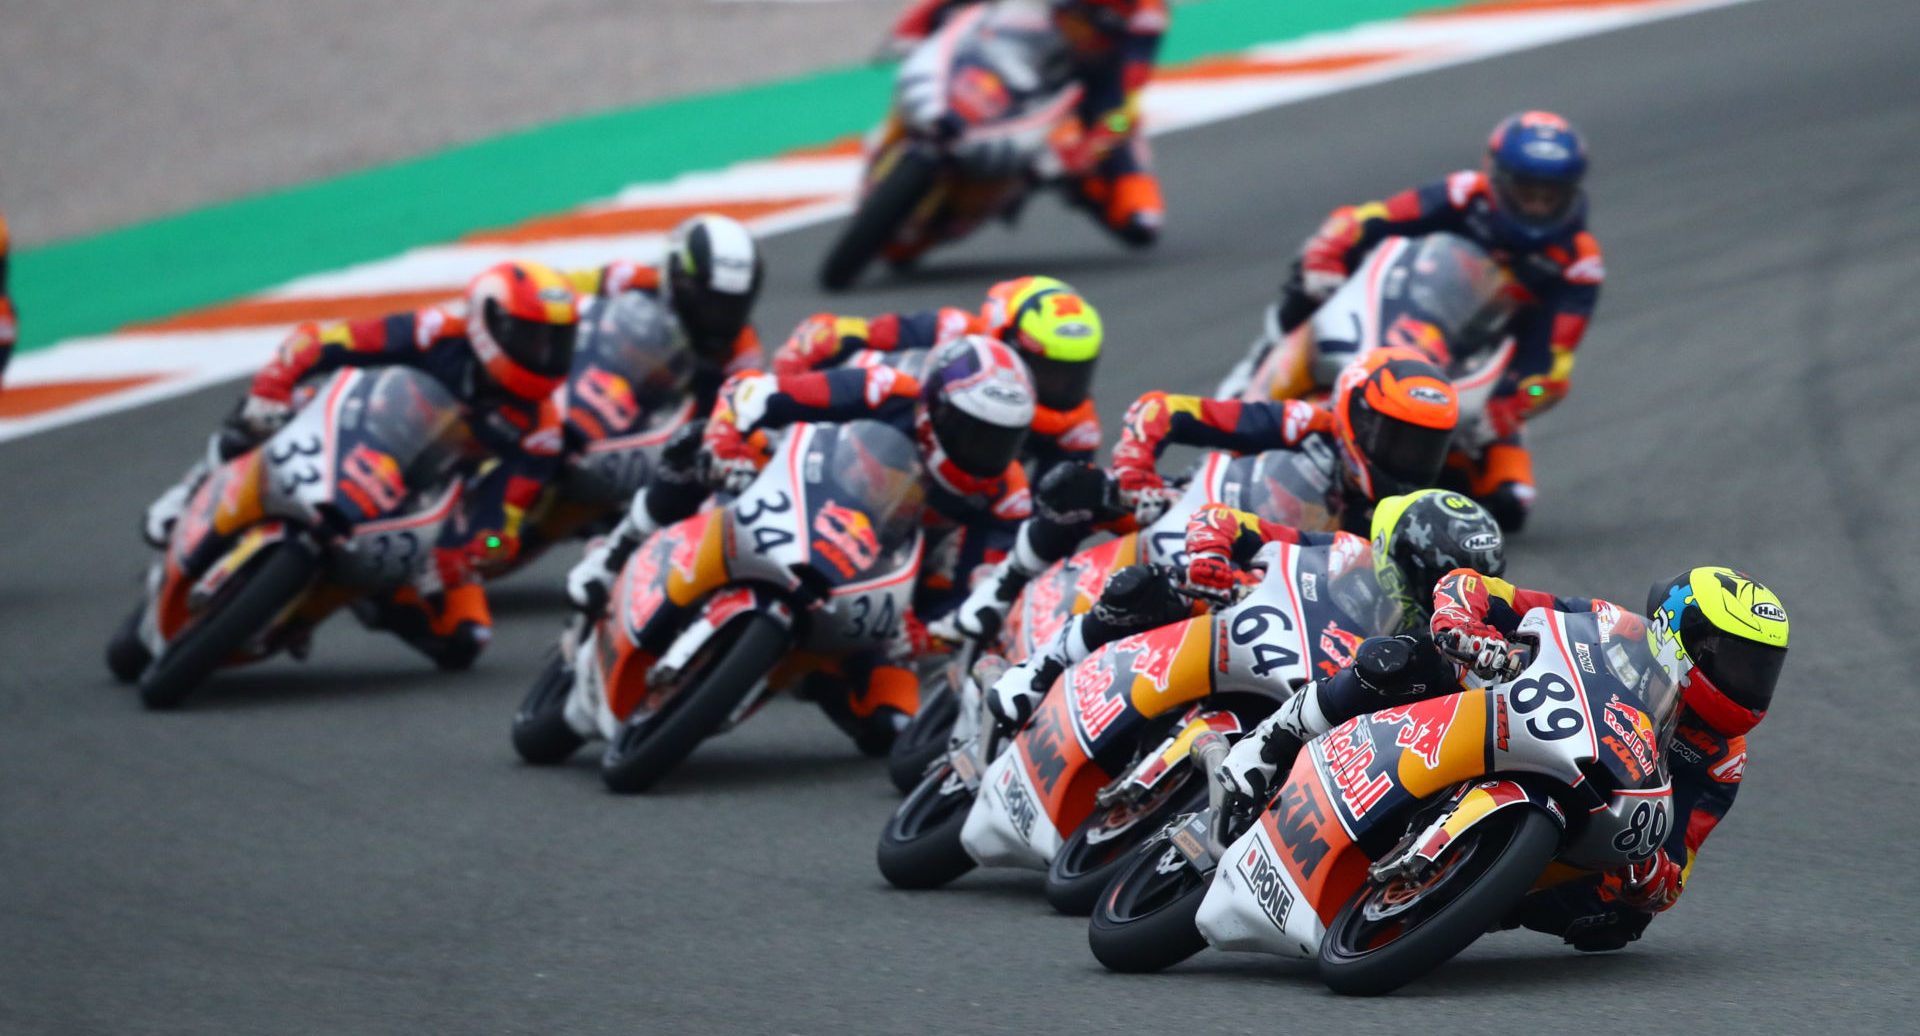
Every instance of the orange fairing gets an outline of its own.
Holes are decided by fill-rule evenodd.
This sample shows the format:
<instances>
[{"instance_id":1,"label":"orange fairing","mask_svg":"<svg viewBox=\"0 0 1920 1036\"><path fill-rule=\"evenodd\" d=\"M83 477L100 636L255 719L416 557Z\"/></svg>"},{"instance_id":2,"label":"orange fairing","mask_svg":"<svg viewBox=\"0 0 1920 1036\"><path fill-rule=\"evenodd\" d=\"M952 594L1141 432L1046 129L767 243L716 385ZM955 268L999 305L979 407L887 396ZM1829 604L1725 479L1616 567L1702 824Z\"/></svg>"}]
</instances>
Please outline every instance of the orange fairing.
<instances>
[{"instance_id":1,"label":"orange fairing","mask_svg":"<svg viewBox=\"0 0 1920 1036\"><path fill-rule=\"evenodd\" d=\"M1133 707L1144 716L1153 717L1210 694L1212 690L1210 666L1213 622L1211 617L1204 617L1153 632L1168 634L1157 647L1168 654L1164 659L1155 654L1134 659L1135 672L1130 696Z\"/></svg>"},{"instance_id":2,"label":"orange fairing","mask_svg":"<svg viewBox=\"0 0 1920 1036\"><path fill-rule=\"evenodd\" d=\"M1288 334L1277 348L1273 366L1268 374L1267 398L1274 400L1299 399L1306 398L1316 391L1310 364L1312 349L1309 341L1312 332L1310 323L1301 325Z\"/></svg>"},{"instance_id":3,"label":"orange fairing","mask_svg":"<svg viewBox=\"0 0 1920 1036\"><path fill-rule=\"evenodd\" d=\"M219 536L227 536L262 519L264 515L260 491L263 468L260 451L255 451L238 458L228 466L216 500L213 518L213 529Z\"/></svg>"},{"instance_id":4,"label":"orange fairing","mask_svg":"<svg viewBox=\"0 0 1920 1036\"><path fill-rule=\"evenodd\" d=\"M1015 746L1045 812L1057 830L1070 832L1091 815L1098 791L1114 777L1092 761L1075 732L1075 707L1063 684L1057 683L1052 692L1046 695L1027 727L1018 735Z\"/></svg>"},{"instance_id":5,"label":"orange fairing","mask_svg":"<svg viewBox=\"0 0 1920 1036\"><path fill-rule=\"evenodd\" d=\"M1373 714L1373 721L1401 722L1396 744L1402 749L1396 774L1402 787L1415 798L1425 798L1458 783L1483 776L1488 770L1487 718L1491 705L1490 692L1466 692Z\"/></svg>"},{"instance_id":6,"label":"orange fairing","mask_svg":"<svg viewBox=\"0 0 1920 1036\"><path fill-rule=\"evenodd\" d=\"M1324 786L1309 752L1300 752L1279 795L1261 817L1261 823L1298 888L1325 925L1366 879L1370 860L1345 831L1328 789Z\"/></svg>"},{"instance_id":7,"label":"orange fairing","mask_svg":"<svg viewBox=\"0 0 1920 1036\"><path fill-rule=\"evenodd\" d=\"M667 574L667 596L674 605L687 606L723 584L728 578L725 560L724 543L725 521L717 510L693 519L683 528L684 543L674 549Z\"/></svg>"}]
</instances>

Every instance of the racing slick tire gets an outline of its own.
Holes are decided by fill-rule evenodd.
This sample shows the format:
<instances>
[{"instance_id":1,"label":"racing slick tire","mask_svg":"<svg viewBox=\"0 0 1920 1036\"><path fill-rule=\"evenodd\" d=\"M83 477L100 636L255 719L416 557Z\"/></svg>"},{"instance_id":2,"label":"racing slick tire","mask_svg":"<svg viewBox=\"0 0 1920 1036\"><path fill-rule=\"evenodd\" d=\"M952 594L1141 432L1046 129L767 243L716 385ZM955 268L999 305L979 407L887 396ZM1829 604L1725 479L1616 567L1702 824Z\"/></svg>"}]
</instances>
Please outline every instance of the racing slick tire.
<instances>
[{"instance_id":1,"label":"racing slick tire","mask_svg":"<svg viewBox=\"0 0 1920 1036\"><path fill-rule=\"evenodd\" d=\"M1092 954L1109 970L1124 973L1157 972L1185 960L1207 946L1196 925L1197 912L1211 884L1212 871L1201 872L1191 865L1165 838L1155 836L1122 857L1119 868L1094 905L1089 919L1088 938Z\"/></svg>"},{"instance_id":2,"label":"racing slick tire","mask_svg":"<svg viewBox=\"0 0 1920 1036\"><path fill-rule=\"evenodd\" d=\"M1117 805L1098 809L1067 839L1051 861L1043 889L1048 902L1061 913L1073 916L1089 916L1112 878L1137 846L1177 815L1207 808L1206 780L1195 780L1190 768L1183 778L1172 782L1139 808L1127 809Z\"/></svg>"},{"instance_id":3,"label":"racing slick tire","mask_svg":"<svg viewBox=\"0 0 1920 1036\"><path fill-rule=\"evenodd\" d=\"M886 246L933 186L940 171L937 157L916 148L903 149L890 170L866 193L852 217L824 260L819 272L819 284L824 291L837 292L849 288L864 269Z\"/></svg>"},{"instance_id":4,"label":"racing slick tire","mask_svg":"<svg viewBox=\"0 0 1920 1036\"><path fill-rule=\"evenodd\" d=\"M1543 809L1528 805L1499 811L1471 828L1448 847L1435 872L1414 886L1402 879L1384 885L1370 880L1336 913L1321 941L1318 963L1319 976L1335 992L1352 995L1383 995L1439 967L1493 927L1518 904L1558 852L1561 828Z\"/></svg>"},{"instance_id":5,"label":"racing slick tire","mask_svg":"<svg viewBox=\"0 0 1920 1036\"><path fill-rule=\"evenodd\" d=\"M626 795L645 791L686 758L708 736L716 731L780 661L789 649L789 631L779 621L760 613L748 613L732 622L733 634L723 627L706 650L704 671L690 677L681 690L641 723L624 722L609 744L601 762L601 777L609 790Z\"/></svg>"},{"instance_id":6,"label":"racing slick tire","mask_svg":"<svg viewBox=\"0 0 1920 1036\"><path fill-rule=\"evenodd\" d=\"M304 544L288 541L263 547L259 558L237 575L201 617L170 642L140 676L139 689L143 703L152 710L176 708L227 659L270 625L291 602L304 593L322 560Z\"/></svg>"},{"instance_id":7,"label":"racing slick tire","mask_svg":"<svg viewBox=\"0 0 1920 1036\"><path fill-rule=\"evenodd\" d=\"M586 742L568 723L565 716L565 707L573 686L574 672L556 649L516 712L511 728L512 744L523 762L538 766L556 765L568 759Z\"/></svg>"},{"instance_id":8,"label":"racing slick tire","mask_svg":"<svg viewBox=\"0 0 1920 1036\"><path fill-rule=\"evenodd\" d=\"M154 658L139 636L139 628L145 614L146 605L144 601L135 607L119 625L109 640L105 652L106 664L117 681L127 685L135 685Z\"/></svg>"},{"instance_id":9,"label":"racing slick tire","mask_svg":"<svg viewBox=\"0 0 1920 1036\"><path fill-rule=\"evenodd\" d=\"M888 773L893 785L903 794L911 792L925 776L933 764L946 753L951 732L959 710L958 694L946 679L946 668L942 667L932 690L923 688L923 705L894 741L888 755Z\"/></svg>"},{"instance_id":10,"label":"racing slick tire","mask_svg":"<svg viewBox=\"0 0 1920 1036\"><path fill-rule=\"evenodd\" d=\"M977 866L961 843L961 832L976 796L959 780L950 763L942 763L926 775L888 818L875 852L879 869L889 883L900 889L928 889L943 886Z\"/></svg>"}]
</instances>

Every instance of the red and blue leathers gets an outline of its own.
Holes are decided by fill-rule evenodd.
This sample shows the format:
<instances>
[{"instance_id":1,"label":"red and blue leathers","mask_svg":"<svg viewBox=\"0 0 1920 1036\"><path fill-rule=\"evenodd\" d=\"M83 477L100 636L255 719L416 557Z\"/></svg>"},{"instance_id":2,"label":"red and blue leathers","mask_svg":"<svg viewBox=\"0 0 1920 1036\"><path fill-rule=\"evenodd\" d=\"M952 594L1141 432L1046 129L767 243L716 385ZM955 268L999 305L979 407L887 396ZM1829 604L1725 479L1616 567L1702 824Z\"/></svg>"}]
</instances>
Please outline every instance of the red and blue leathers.
<instances>
[{"instance_id":1,"label":"red and blue leathers","mask_svg":"<svg viewBox=\"0 0 1920 1036\"><path fill-rule=\"evenodd\" d=\"M1140 132L1141 96L1152 75L1162 37L1172 18L1165 0L1139 0L1131 6L1122 29L1110 35L1086 21L1060 15L1054 19L1070 47L1074 75L1084 91L1076 109L1078 126L1056 143L1075 200L1095 215L1107 229L1132 245L1146 245L1157 239L1165 208L1159 184L1149 169L1150 155ZM891 36L899 44L923 40L958 9L980 0L914 0L896 21Z\"/></svg>"},{"instance_id":2,"label":"red and blue leathers","mask_svg":"<svg viewBox=\"0 0 1920 1036\"><path fill-rule=\"evenodd\" d=\"M7 290L8 259L10 244L10 234L4 215L0 215L0 384L3 380L17 337L17 318L15 308Z\"/></svg>"},{"instance_id":3,"label":"red and blue leathers","mask_svg":"<svg viewBox=\"0 0 1920 1036\"><path fill-rule=\"evenodd\" d=\"M776 374L787 375L834 368L846 364L861 365L864 355L936 348L968 334L997 334L980 314L954 307L939 308L861 318L822 313L806 318L775 354L772 367ZM1101 426L1093 401L1089 398L1070 410L1056 410L1037 405L1032 430L1023 449L1023 456L1034 461L1033 471L1037 476L1061 461L1091 462L1100 442Z\"/></svg>"},{"instance_id":4,"label":"red and blue leathers","mask_svg":"<svg viewBox=\"0 0 1920 1036\"><path fill-rule=\"evenodd\" d=\"M1522 522L1534 496L1531 457L1520 440L1523 421L1555 405L1568 394L1575 354L1596 306L1604 274L1601 248L1580 217L1536 247L1519 247L1500 232L1486 173L1466 170L1378 201L1337 208L1305 244L1299 264L1307 285L1341 280L1368 251L1389 235L1415 236L1444 231L1471 238L1507 267L1528 297L1511 324L1517 351L1487 410L1497 440L1479 457L1456 456L1449 463L1470 494L1488 505L1506 528L1516 507ZM1295 307L1290 320L1305 316Z\"/></svg>"}]
</instances>

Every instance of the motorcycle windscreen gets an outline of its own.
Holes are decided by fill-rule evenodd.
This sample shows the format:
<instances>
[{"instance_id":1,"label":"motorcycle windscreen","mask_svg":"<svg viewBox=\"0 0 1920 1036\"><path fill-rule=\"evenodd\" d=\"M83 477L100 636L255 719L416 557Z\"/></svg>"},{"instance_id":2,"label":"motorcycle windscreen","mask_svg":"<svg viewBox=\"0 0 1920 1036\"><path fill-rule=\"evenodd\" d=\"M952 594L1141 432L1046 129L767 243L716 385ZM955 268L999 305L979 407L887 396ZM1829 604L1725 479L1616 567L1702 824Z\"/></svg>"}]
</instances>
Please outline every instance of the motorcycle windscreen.
<instances>
[{"instance_id":1,"label":"motorcycle windscreen","mask_svg":"<svg viewBox=\"0 0 1920 1036\"><path fill-rule=\"evenodd\" d=\"M342 496L366 512L360 517L369 518L396 510L408 494L441 485L469 452L473 439L457 399L436 379L413 368L394 366L381 369L339 409L340 488Z\"/></svg>"},{"instance_id":2,"label":"motorcycle windscreen","mask_svg":"<svg viewBox=\"0 0 1920 1036\"><path fill-rule=\"evenodd\" d=\"M816 437L806 461L807 498L811 511L812 553L827 560L829 572L850 580L871 573L891 571L905 561L921 521L925 502L925 486L917 449L904 433L878 421L861 420L825 429Z\"/></svg>"},{"instance_id":3,"label":"motorcycle windscreen","mask_svg":"<svg viewBox=\"0 0 1920 1036\"><path fill-rule=\"evenodd\" d=\"M612 299L595 299L583 309L570 382L570 420L593 438L624 434L642 418L680 406L692 381L694 356L676 342L658 302L639 292L624 292ZM584 409L589 421L573 419Z\"/></svg>"},{"instance_id":4,"label":"motorcycle windscreen","mask_svg":"<svg viewBox=\"0 0 1920 1036\"><path fill-rule=\"evenodd\" d=\"M1381 327L1390 326L1403 316L1432 325L1444 338L1444 347L1438 351L1450 379L1470 373L1501 343L1519 300L1518 287L1506 270L1474 243L1464 238L1444 233L1422 237L1404 263L1405 277L1389 276L1382 301Z\"/></svg>"},{"instance_id":5,"label":"motorcycle windscreen","mask_svg":"<svg viewBox=\"0 0 1920 1036\"><path fill-rule=\"evenodd\" d=\"M1326 467L1316 463L1312 455L1305 450L1271 450L1256 455L1237 458L1229 465L1221 490L1222 501L1231 507L1252 513L1266 520L1310 531L1330 531L1338 525L1327 505L1330 482Z\"/></svg>"}]
</instances>

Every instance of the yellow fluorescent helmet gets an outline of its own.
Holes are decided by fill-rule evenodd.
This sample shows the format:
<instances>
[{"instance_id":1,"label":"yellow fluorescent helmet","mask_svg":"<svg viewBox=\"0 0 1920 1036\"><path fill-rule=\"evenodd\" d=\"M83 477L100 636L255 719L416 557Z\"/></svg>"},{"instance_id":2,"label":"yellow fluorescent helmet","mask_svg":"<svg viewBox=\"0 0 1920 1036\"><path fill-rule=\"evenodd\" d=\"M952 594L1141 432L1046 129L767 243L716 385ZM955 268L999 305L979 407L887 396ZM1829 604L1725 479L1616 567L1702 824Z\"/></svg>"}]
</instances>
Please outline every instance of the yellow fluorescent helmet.
<instances>
[{"instance_id":1,"label":"yellow fluorescent helmet","mask_svg":"<svg viewBox=\"0 0 1920 1036\"><path fill-rule=\"evenodd\" d=\"M1706 620L1720 630L1769 646L1783 648L1788 646L1789 618L1779 598L1773 591L1749 577L1732 569L1723 567L1700 567L1691 570L1688 578L1692 600Z\"/></svg>"},{"instance_id":2,"label":"yellow fluorescent helmet","mask_svg":"<svg viewBox=\"0 0 1920 1036\"><path fill-rule=\"evenodd\" d=\"M1082 297L1068 290L1049 289L1030 293L1015 311L1013 330L1019 346L1036 355L1063 362L1087 362L1099 356L1103 336L1103 325L1098 311Z\"/></svg>"},{"instance_id":3,"label":"yellow fluorescent helmet","mask_svg":"<svg viewBox=\"0 0 1920 1036\"><path fill-rule=\"evenodd\" d=\"M1049 291L1073 291L1070 286L1055 278L1037 275L1015 278L998 282L989 288L979 314L987 329L985 333L1005 340L1022 306L1035 295Z\"/></svg>"}]
</instances>

